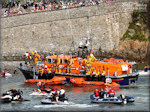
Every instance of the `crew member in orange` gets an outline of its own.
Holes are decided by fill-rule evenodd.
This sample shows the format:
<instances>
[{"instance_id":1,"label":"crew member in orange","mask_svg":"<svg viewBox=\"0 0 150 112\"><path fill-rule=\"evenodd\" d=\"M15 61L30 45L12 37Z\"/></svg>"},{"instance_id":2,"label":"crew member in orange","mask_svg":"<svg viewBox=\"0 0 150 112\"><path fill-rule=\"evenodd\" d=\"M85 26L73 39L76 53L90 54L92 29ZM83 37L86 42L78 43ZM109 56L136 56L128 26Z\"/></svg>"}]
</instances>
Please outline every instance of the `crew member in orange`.
<instances>
[{"instance_id":1,"label":"crew member in orange","mask_svg":"<svg viewBox=\"0 0 150 112\"><path fill-rule=\"evenodd\" d=\"M52 66L51 71L51 77L49 78L53 78L55 75L55 70L54 66Z\"/></svg>"},{"instance_id":2,"label":"crew member in orange","mask_svg":"<svg viewBox=\"0 0 150 112\"><path fill-rule=\"evenodd\" d=\"M71 57L71 60L70 57L67 61L67 73L71 73L71 66L73 61Z\"/></svg>"},{"instance_id":3,"label":"crew member in orange","mask_svg":"<svg viewBox=\"0 0 150 112\"><path fill-rule=\"evenodd\" d=\"M97 76L98 80L99 82L101 77L101 72L99 68L97 71L96 78Z\"/></svg>"},{"instance_id":4,"label":"crew member in orange","mask_svg":"<svg viewBox=\"0 0 150 112\"><path fill-rule=\"evenodd\" d=\"M89 61L93 62L97 60L94 55L94 54L93 50L91 50L89 55L88 58L89 56Z\"/></svg>"},{"instance_id":5,"label":"crew member in orange","mask_svg":"<svg viewBox=\"0 0 150 112\"><path fill-rule=\"evenodd\" d=\"M131 74L132 72L132 65L130 63L129 66L128 65L130 72Z\"/></svg>"},{"instance_id":6,"label":"crew member in orange","mask_svg":"<svg viewBox=\"0 0 150 112\"><path fill-rule=\"evenodd\" d=\"M40 75L42 71L42 67L40 66L39 65L38 74Z\"/></svg>"},{"instance_id":7,"label":"crew member in orange","mask_svg":"<svg viewBox=\"0 0 150 112\"><path fill-rule=\"evenodd\" d=\"M56 73L60 72L59 73L61 72L59 65L60 65L60 59L57 54L56 63Z\"/></svg>"},{"instance_id":8,"label":"crew member in orange","mask_svg":"<svg viewBox=\"0 0 150 112\"><path fill-rule=\"evenodd\" d=\"M88 66L86 65L88 64L87 61L87 57L86 57L83 59L84 63L84 67L87 69Z\"/></svg>"},{"instance_id":9,"label":"crew member in orange","mask_svg":"<svg viewBox=\"0 0 150 112\"><path fill-rule=\"evenodd\" d=\"M44 72L44 67L41 67L41 74L40 75L42 76Z\"/></svg>"},{"instance_id":10,"label":"crew member in orange","mask_svg":"<svg viewBox=\"0 0 150 112\"><path fill-rule=\"evenodd\" d=\"M28 69L30 65L30 61L32 58L30 54L31 53L28 53L27 62L26 61L27 65L26 65Z\"/></svg>"},{"instance_id":11,"label":"crew member in orange","mask_svg":"<svg viewBox=\"0 0 150 112\"><path fill-rule=\"evenodd\" d=\"M88 73L90 77L89 76L89 80L90 82L92 75L93 77L93 71L92 67L89 67Z\"/></svg>"},{"instance_id":12,"label":"crew member in orange","mask_svg":"<svg viewBox=\"0 0 150 112\"><path fill-rule=\"evenodd\" d=\"M104 76L106 73L104 66L103 65L103 70L102 75Z\"/></svg>"},{"instance_id":13,"label":"crew member in orange","mask_svg":"<svg viewBox=\"0 0 150 112\"><path fill-rule=\"evenodd\" d=\"M96 74L97 72L94 66L92 69L92 81L96 80L95 79Z\"/></svg>"},{"instance_id":14,"label":"crew member in orange","mask_svg":"<svg viewBox=\"0 0 150 112\"><path fill-rule=\"evenodd\" d=\"M37 64L39 58L40 60L40 56L41 55L37 54L37 51L33 52L31 49L31 53L33 54L33 65L36 71L37 67Z\"/></svg>"},{"instance_id":15,"label":"crew member in orange","mask_svg":"<svg viewBox=\"0 0 150 112\"><path fill-rule=\"evenodd\" d=\"M86 80L89 81L90 79L90 73L91 75L90 69L87 68L86 71Z\"/></svg>"},{"instance_id":16,"label":"crew member in orange","mask_svg":"<svg viewBox=\"0 0 150 112\"><path fill-rule=\"evenodd\" d=\"M105 81L105 77L106 73L104 66L103 67L103 72L101 74L101 80L104 81Z\"/></svg>"},{"instance_id":17,"label":"crew member in orange","mask_svg":"<svg viewBox=\"0 0 150 112\"><path fill-rule=\"evenodd\" d=\"M43 77L47 79L48 77L48 70L47 65L45 65L44 70L44 76L46 77Z\"/></svg>"},{"instance_id":18,"label":"crew member in orange","mask_svg":"<svg viewBox=\"0 0 150 112\"><path fill-rule=\"evenodd\" d=\"M44 54L41 54L41 60L44 61Z\"/></svg>"}]
</instances>

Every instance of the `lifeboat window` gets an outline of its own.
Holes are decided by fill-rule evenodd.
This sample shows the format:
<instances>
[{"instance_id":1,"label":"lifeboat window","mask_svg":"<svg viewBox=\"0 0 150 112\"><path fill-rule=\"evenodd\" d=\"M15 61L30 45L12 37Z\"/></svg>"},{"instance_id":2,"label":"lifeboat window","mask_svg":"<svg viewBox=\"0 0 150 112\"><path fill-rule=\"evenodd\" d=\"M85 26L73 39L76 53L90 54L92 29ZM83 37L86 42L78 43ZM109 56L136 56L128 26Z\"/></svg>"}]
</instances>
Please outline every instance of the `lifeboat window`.
<instances>
[{"instance_id":1,"label":"lifeboat window","mask_svg":"<svg viewBox=\"0 0 150 112\"><path fill-rule=\"evenodd\" d=\"M63 62L63 60L61 58L60 61L61 65Z\"/></svg>"},{"instance_id":2,"label":"lifeboat window","mask_svg":"<svg viewBox=\"0 0 150 112\"><path fill-rule=\"evenodd\" d=\"M67 64L67 60L65 58L64 63L65 64Z\"/></svg>"},{"instance_id":3,"label":"lifeboat window","mask_svg":"<svg viewBox=\"0 0 150 112\"><path fill-rule=\"evenodd\" d=\"M48 63L52 63L52 59L48 59L47 61Z\"/></svg>"}]
</instances>

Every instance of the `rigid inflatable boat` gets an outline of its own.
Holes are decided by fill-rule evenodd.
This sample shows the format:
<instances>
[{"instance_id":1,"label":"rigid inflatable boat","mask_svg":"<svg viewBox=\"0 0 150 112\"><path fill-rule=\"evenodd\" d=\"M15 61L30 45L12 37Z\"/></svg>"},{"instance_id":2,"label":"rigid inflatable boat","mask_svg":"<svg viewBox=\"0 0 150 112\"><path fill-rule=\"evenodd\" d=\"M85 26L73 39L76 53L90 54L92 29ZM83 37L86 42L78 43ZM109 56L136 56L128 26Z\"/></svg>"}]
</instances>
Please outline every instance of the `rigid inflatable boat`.
<instances>
[{"instance_id":1,"label":"rigid inflatable boat","mask_svg":"<svg viewBox=\"0 0 150 112\"><path fill-rule=\"evenodd\" d=\"M60 84L64 84L66 79L65 77L54 76L52 79L29 79L24 82L27 84L37 84L39 82L43 83L44 81L45 85L51 85Z\"/></svg>"},{"instance_id":2,"label":"rigid inflatable boat","mask_svg":"<svg viewBox=\"0 0 150 112\"><path fill-rule=\"evenodd\" d=\"M71 78L70 81L73 85L78 86L109 86L116 87L120 87L120 85L115 82L110 83L106 83L101 81L86 81L85 78Z\"/></svg>"},{"instance_id":3,"label":"rigid inflatable boat","mask_svg":"<svg viewBox=\"0 0 150 112\"><path fill-rule=\"evenodd\" d=\"M121 95L117 97L103 97L105 98L94 97L96 96L92 94L91 96L90 94L90 98L92 102L97 103L108 103L121 104L125 104L130 102L134 102L135 101L133 97Z\"/></svg>"}]
</instances>

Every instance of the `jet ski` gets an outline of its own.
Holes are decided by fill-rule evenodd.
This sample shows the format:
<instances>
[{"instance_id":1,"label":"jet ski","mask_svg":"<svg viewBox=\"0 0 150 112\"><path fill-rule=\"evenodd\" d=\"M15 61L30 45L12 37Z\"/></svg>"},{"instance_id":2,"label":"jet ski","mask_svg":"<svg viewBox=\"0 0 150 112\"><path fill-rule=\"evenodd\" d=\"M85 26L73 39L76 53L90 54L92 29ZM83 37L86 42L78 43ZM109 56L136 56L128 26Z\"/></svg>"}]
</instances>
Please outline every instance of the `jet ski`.
<instances>
[{"instance_id":1,"label":"jet ski","mask_svg":"<svg viewBox=\"0 0 150 112\"><path fill-rule=\"evenodd\" d=\"M3 93L3 95L1 97L1 103L8 103L12 102L16 101L14 102L19 101L19 102L26 101L31 101L29 100L21 98L19 95L17 95L14 97L13 98L9 92L5 92L7 93Z\"/></svg>"},{"instance_id":2,"label":"jet ski","mask_svg":"<svg viewBox=\"0 0 150 112\"><path fill-rule=\"evenodd\" d=\"M135 101L133 97L121 95L117 97L110 97L104 96L104 98L95 97L95 95L93 94L89 96L91 97L90 98L93 103L108 103L121 104L126 104L130 102L134 102Z\"/></svg>"},{"instance_id":3,"label":"jet ski","mask_svg":"<svg viewBox=\"0 0 150 112\"><path fill-rule=\"evenodd\" d=\"M2 71L0 74L2 77L12 77L12 74L9 73L9 71Z\"/></svg>"},{"instance_id":4,"label":"jet ski","mask_svg":"<svg viewBox=\"0 0 150 112\"><path fill-rule=\"evenodd\" d=\"M38 90L33 90L35 91L30 94L32 96L44 96L49 94L50 92L50 90L43 91L39 92Z\"/></svg>"},{"instance_id":5,"label":"jet ski","mask_svg":"<svg viewBox=\"0 0 150 112\"><path fill-rule=\"evenodd\" d=\"M62 98L58 100L60 101L56 102L56 100L52 97L52 93L51 95L48 95L44 97L41 101L42 104L68 104L68 98Z\"/></svg>"}]
</instances>

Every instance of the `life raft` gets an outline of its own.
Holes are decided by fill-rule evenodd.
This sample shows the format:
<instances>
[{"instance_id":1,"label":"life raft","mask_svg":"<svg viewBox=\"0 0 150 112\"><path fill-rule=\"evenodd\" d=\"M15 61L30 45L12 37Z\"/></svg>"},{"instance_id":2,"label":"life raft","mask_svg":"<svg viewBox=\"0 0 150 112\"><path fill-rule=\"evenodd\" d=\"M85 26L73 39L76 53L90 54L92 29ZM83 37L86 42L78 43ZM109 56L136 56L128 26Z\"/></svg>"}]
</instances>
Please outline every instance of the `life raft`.
<instances>
[{"instance_id":1,"label":"life raft","mask_svg":"<svg viewBox=\"0 0 150 112\"><path fill-rule=\"evenodd\" d=\"M29 79L24 82L27 84L37 84L38 82L45 83L45 85L51 85L60 84L64 84L66 79L65 77L61 77L55 76L51 79Z\"/></svg>"},{"instance_id":2,"label":"life raft","mask_svg":"<svg viewBox=\"0 0 150 112\"><path fill-rule=\"evenodd\" d=\"M85 81L85 78L71 78L70 81L73 85L78 86L103 86L116 87L120 87L120 84L119 84L115 82L110 83L106 83L101 81Z\"/></svg>"}]
</instances>

